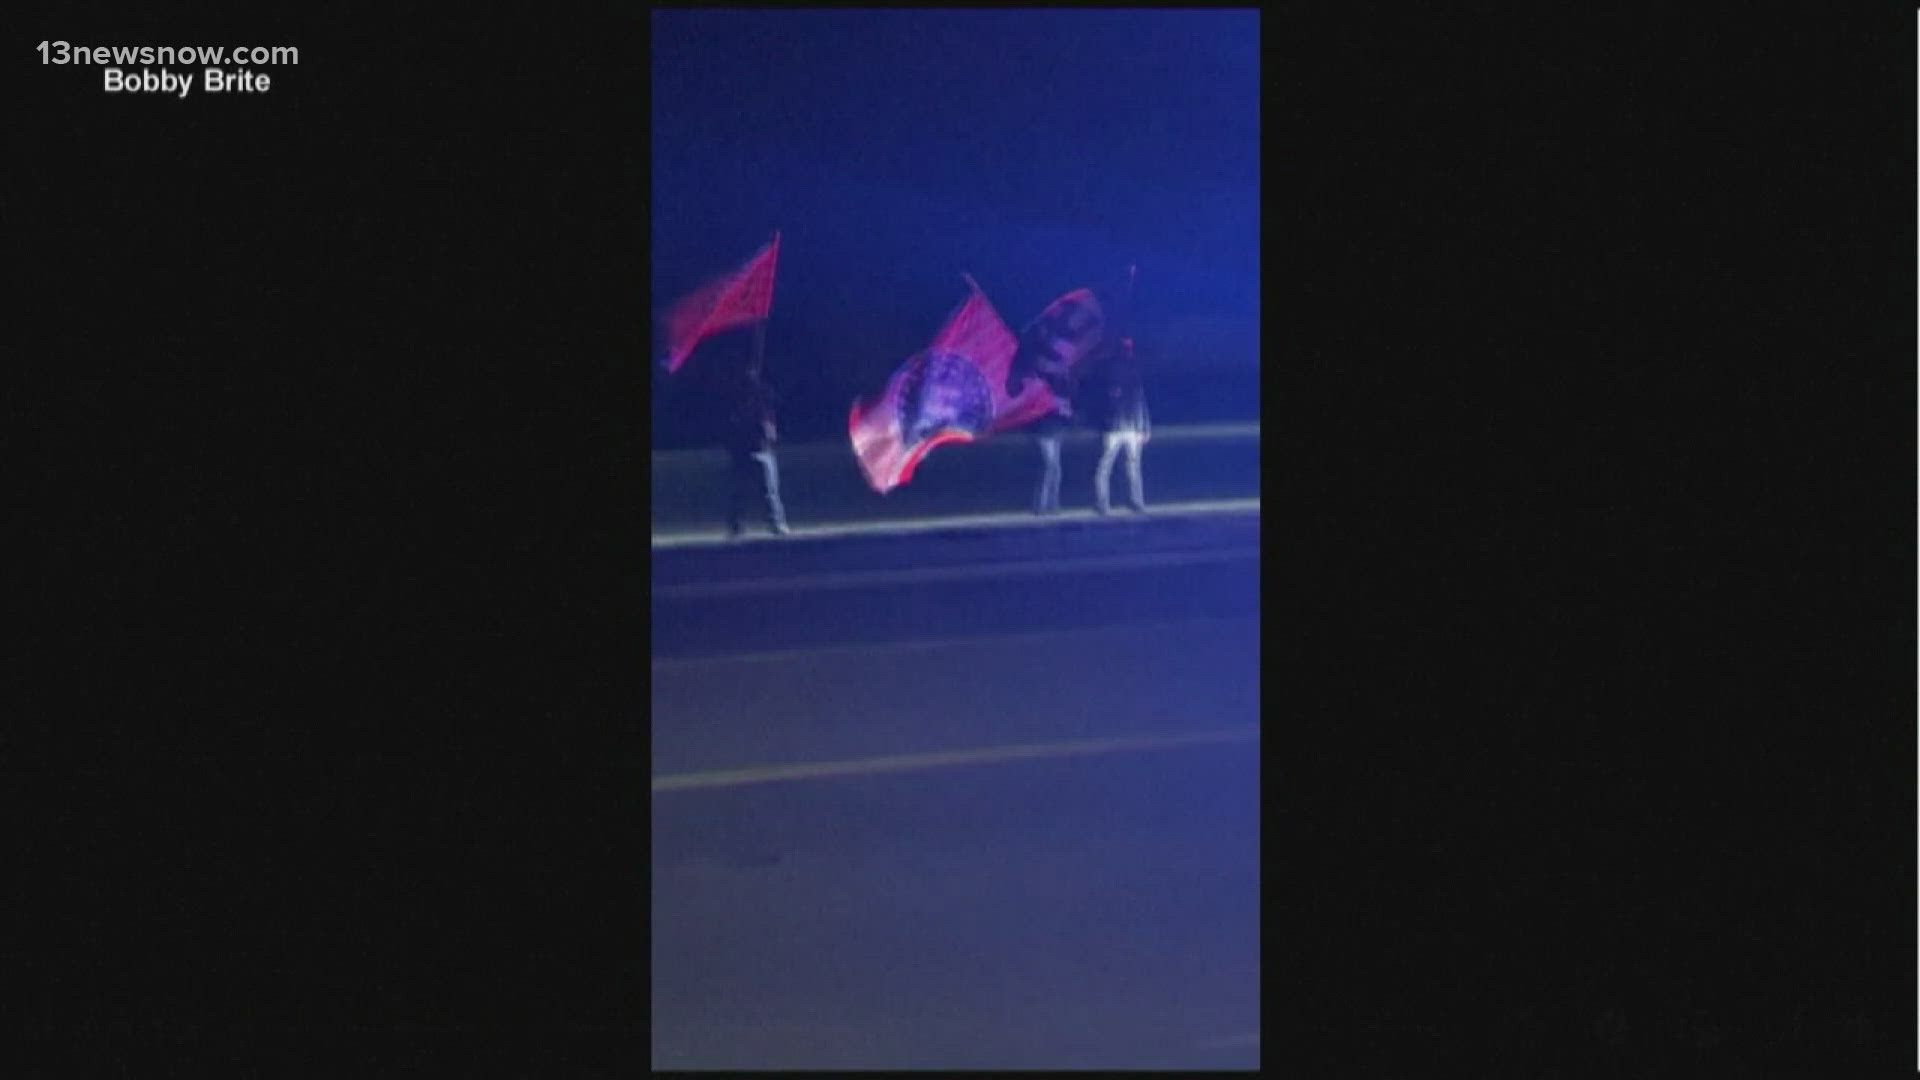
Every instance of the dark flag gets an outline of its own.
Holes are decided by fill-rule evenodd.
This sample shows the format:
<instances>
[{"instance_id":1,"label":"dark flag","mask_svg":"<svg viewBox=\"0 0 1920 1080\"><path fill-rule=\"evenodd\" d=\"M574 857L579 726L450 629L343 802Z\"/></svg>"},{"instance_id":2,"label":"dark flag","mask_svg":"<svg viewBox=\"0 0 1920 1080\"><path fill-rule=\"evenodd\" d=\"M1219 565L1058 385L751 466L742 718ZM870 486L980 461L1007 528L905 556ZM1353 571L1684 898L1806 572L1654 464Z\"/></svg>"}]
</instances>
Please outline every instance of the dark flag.
<instances>
[{"instance_id":1,"label":"dark flag","mask_svg":"<svg viewBox=\"0 0 1920 1080\"><path fill-rule=\"evenodd\" d=\"M850 442L870 486L882 494L909 480L915 467L933 448L946 443L967 441L1025 424L1056 407L1050 390L1042 383L1031 383L1009 395L1006 376L1018 343L976 283L969 277L970 296L948 319L929 347L900 365L878 398L853 403L849 418Z\"/></svg>"},{"instance_id":2,"label":"dark flag","mask_svg":"<svg viewBox=\"0 0 1920 1080\"><path fill-rule=\"evenodd\" d=\"M770 242L751 258L741 269L712 281L677 302L666 317L667 371L676 372L699 342L712 334L765 319L770 311L780 238L776 231Z\"/></svg>"},{"instance_id":3,"label":"dark flag","mask_svg":"<svg viewBox=\"0 0 1920 1080\"><path fill-rule=\"evenodd\" d=\"M1084 364L1100 346L1105 333L1105 317L1092 289L1080 288L1055 300L1023 330L1008 370L1005 388L1009 394L1017 393L1037 381L1048 388L1056 398L1068 398Z\"/></svg>"}]
</instances>

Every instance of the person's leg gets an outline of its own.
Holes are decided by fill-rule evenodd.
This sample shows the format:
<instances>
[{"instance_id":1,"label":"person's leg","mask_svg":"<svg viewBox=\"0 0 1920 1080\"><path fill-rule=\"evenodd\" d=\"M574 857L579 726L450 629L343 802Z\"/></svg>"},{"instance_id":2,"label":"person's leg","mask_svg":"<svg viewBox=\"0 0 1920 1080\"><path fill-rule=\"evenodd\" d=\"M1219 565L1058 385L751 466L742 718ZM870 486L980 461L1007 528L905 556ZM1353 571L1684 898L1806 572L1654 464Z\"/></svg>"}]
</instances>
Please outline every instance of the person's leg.
<instances>
[{"instance_id":1,"label":"person's leg","mask_svg":"<svg viewBox=\"0 0 1920 1080\"><path fill-rule=\"evenodd\" d=\"M1117 455L1121 448L1122 440L1118 432L1108 432L1104 435L1102 453L1097 466L1095 478L1095 508L1098 513L1105 514L1110 510L1110 486L1111 472Z\"/></svg>"},{"instance_id":2,"label":"person's leg","mask_svg":"<svg viewBox=\"0 0 1920 1080\"><path fill-rule=\"evenodd\" d=\"M730 537L738 537L742 530L742 507L746 497L745 489L747 481L743 467L747 462L743 455L730 450L728 457L728 491L727 532Z\"/></svg>"},{"instance_id":3,"label":"person's leg","mask_svg":"<svg viewBox=\"0 0 1920 1080\"><path fill-rule=\"evenodd\" d=\"M1060 439L1044 435L1039 441L1043 462L1043 471L1036 499L1036 513L1045 514L1058 510L1058 490L1060 479Z\"/></svg>"},{"instance_id":4,"label":"person's leg","mask_svg":"<svg viewBox=\"0 0 1920 1080\"><path fill-rule=\"evenodd\" d=\"M1060 511L1060 491L1062 480L1061 454L1064 439L1057 436L1051 440L1052 448L1049 459L1048 507L1052 514Z\"/></svg>"},{"instance_id":5,"label":"person's leg","mask_svg":"<svg viewBox=\"0 0 1920 1080\"><path fill-rule=\"evenodd\" d=\"M1138 433L1130 433L1126 440L1127 470L1129 485L1130 504L1134 510L1144 512L1145 508L1143 485L1142 460L1144 440Z\"/></svg>"},{"instance_id":6,"label":"person's leg","mask_svg":"<svg viewBox=\"0 0 1920 1080\"><path fill-rule=\"evenodd\" d=\"M777 534L785 534L789 532L780 495L777 460L772 449L754 455L758 462L761 481L770 529Z\"/></svg>"}]
</instances>

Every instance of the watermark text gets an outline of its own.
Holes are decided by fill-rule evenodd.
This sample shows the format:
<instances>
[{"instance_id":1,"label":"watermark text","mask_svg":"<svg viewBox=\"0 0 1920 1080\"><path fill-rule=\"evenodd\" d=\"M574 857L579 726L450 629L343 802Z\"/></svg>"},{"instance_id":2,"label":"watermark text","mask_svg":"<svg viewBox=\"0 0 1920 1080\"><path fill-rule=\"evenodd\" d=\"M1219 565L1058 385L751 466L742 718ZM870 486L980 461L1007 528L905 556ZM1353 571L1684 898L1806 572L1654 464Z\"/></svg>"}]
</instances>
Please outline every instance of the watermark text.
<instances>
[{"instance_id":1,"label":"watermark text","mask_svg":"<svg viewBox=\"0 0 1920 1080\"><path fill-rule=\"evenodd\" d=\"M75 46L65 41L42 42L37 46L44 64L112 66L143 65L217 66L298 65L299 58L298 47L280 46L183 46Z\"/></svg>"}]
</instances>

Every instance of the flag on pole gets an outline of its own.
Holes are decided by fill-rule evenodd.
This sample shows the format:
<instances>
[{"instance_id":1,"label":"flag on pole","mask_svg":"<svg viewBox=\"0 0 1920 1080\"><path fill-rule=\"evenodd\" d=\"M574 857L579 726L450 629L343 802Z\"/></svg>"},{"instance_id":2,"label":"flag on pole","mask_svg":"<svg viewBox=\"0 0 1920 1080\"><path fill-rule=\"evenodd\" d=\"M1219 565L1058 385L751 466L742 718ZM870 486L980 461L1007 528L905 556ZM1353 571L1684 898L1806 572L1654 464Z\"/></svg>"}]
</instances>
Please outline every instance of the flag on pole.
<instances>
[{"instance_id":1,"label":"flag on pole","mask_svg":"<svg viewBox=\"0 0 1920 1080\"><path fill-rule=\"evenodd\" d=\"M977 284L968 276L969 296L949 317L928 347L901 364L878 397L853 403L849 417L849 434L854 452L871 487L883 494L908 481L918 463L935 447L952 442L964 442L1021 425L1053 410L1054 400L1046 385L1034 381L1011 397L1006 391L1006 374L1018 343Z\"/></svg>"},{"instance_id":2,"label":"flag on pole","mask_svg":"<svg viewBox=\"0 0 1920 1080\"><path fill-rule=\"evenodd\" d=\"M1105 333L1107 320L1092 289L1082 288L1066 293L1053 302L1023 330L1009 366L1006 389L1011 393L1038 384L1048 387L1056 397L1068 397L1085 361L1099 348Z\"/></svg>"},{"instance_id":3,"label":"flag on pole","mask_svg":"<svg viewBox=\"0 0 1920 1080\"><path fill-rule=\"evenodd\" d=\"M711 281L675 304L666 316L667 370L675 373L700 341L712 334L765 319L770 312L780 238L776 231L771 240L739 270Z\"/></svg>"}]
</instances>

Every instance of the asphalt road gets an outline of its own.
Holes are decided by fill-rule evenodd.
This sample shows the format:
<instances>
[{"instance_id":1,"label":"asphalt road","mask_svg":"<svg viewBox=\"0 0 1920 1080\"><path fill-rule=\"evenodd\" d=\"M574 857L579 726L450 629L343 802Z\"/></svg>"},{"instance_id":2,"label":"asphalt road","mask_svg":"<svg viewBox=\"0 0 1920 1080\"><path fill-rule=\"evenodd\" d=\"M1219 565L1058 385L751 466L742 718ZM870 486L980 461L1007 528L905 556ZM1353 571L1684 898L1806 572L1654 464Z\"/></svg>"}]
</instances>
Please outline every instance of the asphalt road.
<instances>
[{"instance_id":1,"label":"asphalt road","mask_svg":"<svg viewBox=\"0 0 1920 1080\"><path fill-rule=\"evenodd\" d=\"M990 558L890 565L887 578L861 577L876 550L843 541L816 550L784 579L761 553L730 549L656 568L653 677L652 1027L654 1067L694 1069L1017 1068L1250 1068L1259 1065L1259 672L1257 552L1234 530L1166 525L1167 534L1031 529L1020 542L1000 537ZM982 574L998 563L1023 572Z\"/></svg>"},{"instance_id":2,"label":"asphalt road","mask_svg":"<svg viewBox=\"0 0 1920 1080\"><path fill-rule=\"evenodd\" d=\"M753 542L659 547L652 552L652 653L658 659L1082 628L1201 618L1258 617L1259 515L1253 512L1053 519L1041 524L1029 518L944 529L921 527L853 536L829 532Z\"/></svg>"}]
</instances>

